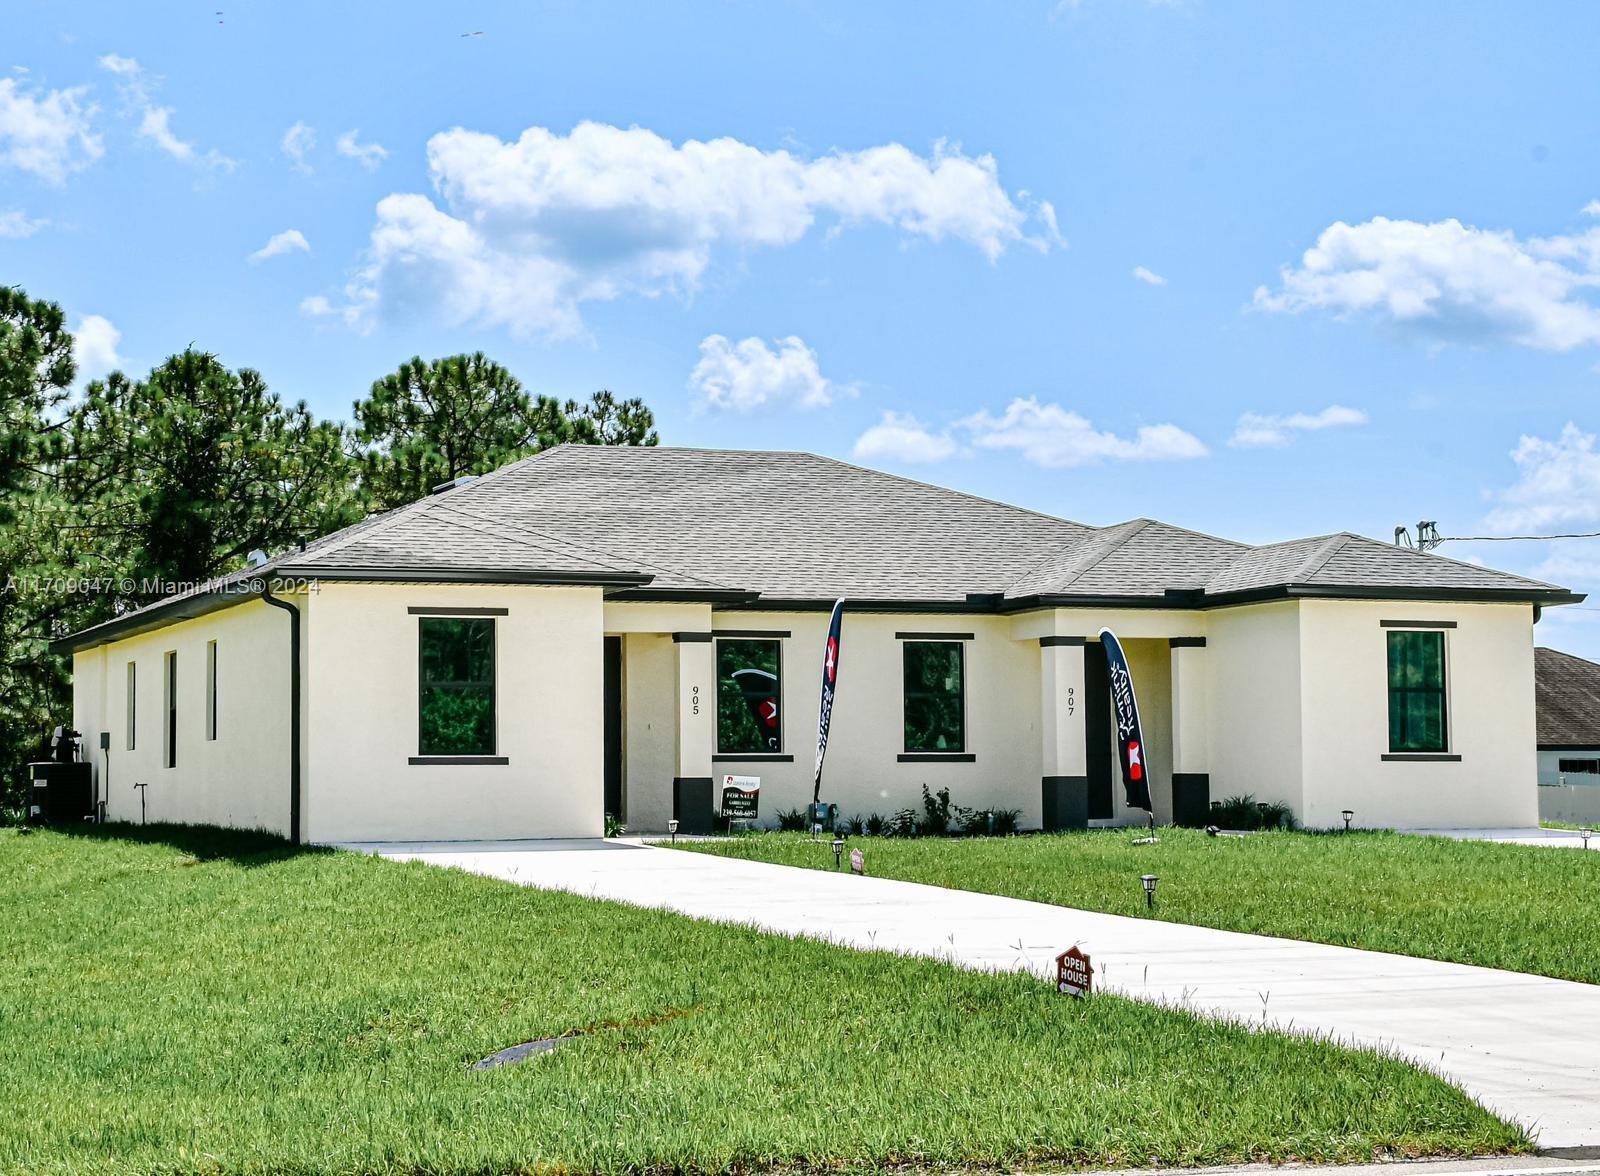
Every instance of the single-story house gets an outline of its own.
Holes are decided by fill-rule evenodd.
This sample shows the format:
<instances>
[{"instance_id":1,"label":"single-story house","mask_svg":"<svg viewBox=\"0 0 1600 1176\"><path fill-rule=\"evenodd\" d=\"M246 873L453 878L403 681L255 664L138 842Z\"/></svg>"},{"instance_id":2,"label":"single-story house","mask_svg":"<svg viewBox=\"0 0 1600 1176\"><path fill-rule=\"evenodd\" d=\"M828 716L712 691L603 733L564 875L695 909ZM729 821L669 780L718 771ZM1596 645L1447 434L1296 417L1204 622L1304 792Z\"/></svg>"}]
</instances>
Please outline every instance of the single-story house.
<instances>
[{"instance_id":1,"label":"single-story house","mask_svg":"<svg viewBox=\"0 0 1600 1176\"><path fill-rule=\"evenodd\" d=\"M1576 823L1600 823L1600 664L1549 648L1535 648L1536 708L1538 759L1539 813L1542 820Z\"/></svg>"},{"instance_id":2,"label":"single-story house","mask_svg":"<svg viewBox=\"0 0 1600 1176\"><path fill-rule=\"evenodd\" d=\"M920 807L923 786L967 808L1018 809L1023 829L1137 821L1116 781L1101 626L1123 639L1140 702L1156 818L1204 824L1210 799L1240 794L1287 804L1307 826L1338 826L1345 808L1364 826L1514 826L1537 820L1533 628L1542 607L1582 599L1560 587L1344 533L1253 547L1143 518L1098 528L803 453L559 446L63 639L74 660L75 723L93 753L113 818L214 823L268 828L310 841L591 837L612 813L635 831L709 828L722 776L759 777L761 822L810 802L824 633L833 601L846 601L824 795L845 816Z\"/></svg>"}]
</instances>

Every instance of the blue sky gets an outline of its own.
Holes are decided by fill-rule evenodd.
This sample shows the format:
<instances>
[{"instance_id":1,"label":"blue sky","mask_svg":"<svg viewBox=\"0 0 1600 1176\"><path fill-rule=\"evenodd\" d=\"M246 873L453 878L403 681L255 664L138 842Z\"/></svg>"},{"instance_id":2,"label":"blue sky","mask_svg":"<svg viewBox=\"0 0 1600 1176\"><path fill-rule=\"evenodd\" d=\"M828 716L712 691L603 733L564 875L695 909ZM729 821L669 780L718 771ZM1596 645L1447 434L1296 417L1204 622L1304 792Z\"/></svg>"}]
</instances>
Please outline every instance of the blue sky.
<instances>
[{"instance_id":1,"label":"blue sky","mask_svg":"<svg viewBox=\"0 0 1600 1176\"><path fill-rule=\"evenodd\" d=\"M5 281L61 303L82 331L85 369L143 371L192 341L333 418L403 358L484 349L537 391L577 397L603 387L648 401L666 443L811 449L1101 525L1143 515L1255 542L1348 529L1388 539L1395 524L1435 518L1446 536L1600 530L1600 293L1600 6L1081 2L1076 4L325 5L216 1L159 5L13 3L0 68L0 267ZM1443 551L1590 590L1600 588L1600 541L1447 544ZM1539 641L1600 657L1600 610L1555 610L1538 628Z\"/></svg>"}]
</instances>

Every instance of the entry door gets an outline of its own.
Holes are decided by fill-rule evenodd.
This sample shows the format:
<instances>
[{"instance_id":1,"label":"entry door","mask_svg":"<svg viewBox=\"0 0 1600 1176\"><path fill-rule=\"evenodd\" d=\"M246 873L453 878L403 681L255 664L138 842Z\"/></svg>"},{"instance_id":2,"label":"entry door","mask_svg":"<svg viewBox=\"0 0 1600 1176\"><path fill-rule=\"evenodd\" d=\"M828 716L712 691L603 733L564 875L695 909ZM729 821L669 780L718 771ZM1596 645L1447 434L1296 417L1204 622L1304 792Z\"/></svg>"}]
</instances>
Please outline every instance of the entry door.
<instances>
[{"instance_id":1,"label":"entry door","mask_svg":"<svg viewBox=\"0 0 1600 1176\"><path fill-rule=\"evenodd\" d=\"M604 811L620 820L624 817L623 798L622 637L607 635L604 639L603 670L604 783Z\"/></svg>"},{"instance_id":2,"label":"entry door","mask_svg":"<svg viewBox=\"0 0 1600 1176\"><path fill-rule=\"evenodd\" d=\"M1113 738L1107 659L1104 647L1099 641L1089 641L1084 648L1084 706L1088 795L1088 818L1092 820L1108 820L1114 817Z\"/></svg>"}]
</instances>

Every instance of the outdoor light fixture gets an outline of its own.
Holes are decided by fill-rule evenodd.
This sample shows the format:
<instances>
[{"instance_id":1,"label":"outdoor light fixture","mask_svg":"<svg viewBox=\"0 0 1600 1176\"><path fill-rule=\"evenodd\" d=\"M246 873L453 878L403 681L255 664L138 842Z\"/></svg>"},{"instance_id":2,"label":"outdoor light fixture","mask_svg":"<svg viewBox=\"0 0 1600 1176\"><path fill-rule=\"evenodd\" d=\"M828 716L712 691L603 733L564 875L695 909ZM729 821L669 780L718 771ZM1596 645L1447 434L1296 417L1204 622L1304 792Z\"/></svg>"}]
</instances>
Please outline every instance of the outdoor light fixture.
<instances>
[{"instance_id":1,"label":"outdoor light fixture","mask_svg":"<svg viewBox=\"0 0 1600 1176\"><path fill-rule=\"evenodd\" d=\"M675 844L677 834L680 822L674 818L667 822L669 833L672 839L672 843Z\"/></svg>"},{"instance_id":2,"label":"outdoor light fixture","mask_svg":"<svg viewBox=\"0 0 1600 1176\"><path fill-rule=\"evenodd\" d=\"M843 838L835 837L831 844L835 859L836 869L840 868L844 843Z\"/></svg>"},{"instance_id":3,"label":"outdoor light fixture","mask_svg":"<svg viewBox=\"0 0 1600 1176\"><path fill-rule=\"evenodd\" d=\"M1154 908L1154 897L1158 881L1158 876L1150 874L1141 875L1141 881L1147 900L1147 907Z\"/></svg>"},{"instance_id":4,"label":"outdoor light fixture","mask_svg":"<svg viewBox=\"0 0 1600 1176\"><path fill-rule=\"evenodd\" d=\"M1589 845L1589 841L1595 830L1588 828L1583 828L1579 831L1583 841L1583 848L1588 849Z\"/></svg>"},{"instance_id":5,"label":"outdoor light fixture","mask_svg":"<svg viewBox=\"0 0 1600 1176\"><path fill-rule=\"evenodd\" d=\"M1345 832L1349 832L1354 813L1349 809L1342 810Z\"/></svg>"}]
</instances>

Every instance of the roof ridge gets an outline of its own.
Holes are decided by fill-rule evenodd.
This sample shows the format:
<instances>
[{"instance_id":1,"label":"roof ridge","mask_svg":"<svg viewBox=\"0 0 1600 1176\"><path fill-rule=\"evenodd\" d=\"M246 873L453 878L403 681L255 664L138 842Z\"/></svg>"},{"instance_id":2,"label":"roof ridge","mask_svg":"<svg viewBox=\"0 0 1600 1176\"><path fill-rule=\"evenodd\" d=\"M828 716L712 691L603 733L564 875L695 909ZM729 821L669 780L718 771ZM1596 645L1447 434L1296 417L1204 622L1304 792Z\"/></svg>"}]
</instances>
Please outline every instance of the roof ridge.
<instances>
[{"instance_id":1,"label":"roof ridge","mask_svg":"<svg viewBox=\"0 0 1600 1176\"><path fill-rule=\"evenodd\" d=\"M729 587L664 564L624 557L607 549L576 541L562 534L538 529L522 523L488 519L466 510L457 505L447 505L443 509L487 528L494 528L531 535L555 544L562 544L580 552L591 553L618 564L625 570L641 570L666 571L685 580L715 588Z\"/></svg>"},{"instance_id":2,"label":"roof ridge","mask_svg":"<svg viewBox=\"0 0 1600 1176\"><path fill-rule=\"evenodd\" d=\"M1304 583L1324 567L1338 551L1342 550L1352 536L1348 533L1340 532L1323 538L1323 543L1312 551L1287 579L1287 583Z\"/></svg>"},{"instance_id":3,"label":"roof ridge","mask_svg":"<svg viewBox=\"0 0 1600 1176\"><path fill-rule=\"evenodd\" d=\"M1088 534L1074 538L1053 549L1042 559L1008 582L1003 591L1008 593L1018 584L1023 583L1059 558L1069 558L1074 555L1091 553L1087 551L1067 551L1068 548L1092 548L1097 540L1102 540L1102 545L1089 561L1076 569L1060 583L1062 587L1074 583L1151 523L1150 519L1135 519L1090 529ZM1124 535L1111 534L1123 529L1128 529Z\"/></svg>"},{"instance_id":4,"label":"roof ridge","mask_svg":"<svg viewBox=\"0 0 1600 1176\"><path fill-rule=\"evenodd\" d=\"M1548 588L1558 588L1554 584L1522 575L1440 554L1436 551L1411 548L1386 542L1382 540L1345 531L1345 537L1408 555L1441 561L1456 566L1468 568Z\"/></svg>"},{"instance_id":5,"label":"roof ridge","mask_svg":"<svg viewBox=\"0 0 1600 1176\"><path fill-rule=\"evenodd\" d=\"M784 452L807 457L921 488L959 496L966 499L998 507L1017 514L1022 514L1079 527L1091 532L1100 529L1088 524L945 486L939 485L872 467L859 465L837 458L802 450L775 451L753 450L728 450L708 449L701 452L764 454L774 452Z\"/></svg>"}]
</instances>

